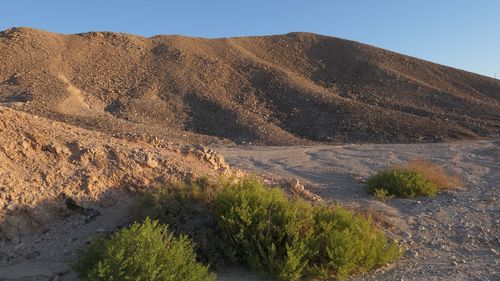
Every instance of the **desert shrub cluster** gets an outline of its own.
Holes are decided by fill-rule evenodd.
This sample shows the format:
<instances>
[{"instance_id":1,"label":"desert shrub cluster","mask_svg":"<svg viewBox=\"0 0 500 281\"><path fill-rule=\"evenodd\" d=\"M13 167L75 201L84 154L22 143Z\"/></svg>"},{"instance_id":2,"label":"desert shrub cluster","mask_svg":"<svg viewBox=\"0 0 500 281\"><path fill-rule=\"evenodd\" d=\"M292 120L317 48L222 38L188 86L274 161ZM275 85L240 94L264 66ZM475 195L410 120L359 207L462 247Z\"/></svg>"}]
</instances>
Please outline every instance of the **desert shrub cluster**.
<instances>
[{"instance_id":1,"label":"desert shrub cluster","mask_svg":"<svg viewBox=\"0 0 500 281\"><path fill-rule=\"evenodd\" d=\"M392 261L400 255L401 250L395 241L390 241L381 230L376 227L369 217L353 213L341 207L327 204L313 204L303 200L289 197L281 189L268 187L253 179L247 179L242 181L223 180L216 183L210 183L204 180L188 185L183 184L159 190L145 197L141 204L142 211L138 217L151 216L171 226L172 230L178 234L185 233L194 240L199 258L212 264L229 263L239 264L283 280L298 280L305 277L316 278L331 278L344 279L353 273L364 272Z\"/></svg>"},{"instance_id":2,"label":"desert shrub cluster","mask_svg":"<svg viewBox=\"0 0 500 281\"><path fill-rule=\"evenodd\" d=\"M303 277L317 277L328 278L333 276L343 279L356 272L363 272L393 260L400 255L399 246L394 242L389 241L383 232L376 228L370 219L353 213L339 206L325 205L314 205L303 200L288 198L281 189L265 187L257 181L247 180L237 185L226 188L215 198L214 209L224 241L231 245L228 255L235 262L246 265L261 272L269 273L281 280L298 280Z\"/></svg>"},{"instance_id":3,"label":"desert shrub cluster","mask_svg":"<svg viewBox=\"0 0 500 281\"><path fill-rule=\"evenodd\" d=\"M435 196L440 190L458 187L462 184L458 176L448 174L442 167L420 160L414 160L405 165L395 166L380 172L368 179L366 184L370 193L381 200L385 200L393 196L411 198L417 196Z\"/></svg>"},{"instance_id":4,"label":"desert shrub cluster","mask_svg":"<svg viewBox=\"0 0 500 281\"><path fill-rule=\"evenodd\" d=\"M121 230L109 237L99 237L94 240L89 247L79 253L79 258L73 267L85 280L98 281L122 281L126 280L143 281L215 281L215 274L209 272L207 267L197 262L193 244L186 235L176 236L164 225L146 218L143 223L135 223L128 228Z\"/></svg>"}]
</instances>

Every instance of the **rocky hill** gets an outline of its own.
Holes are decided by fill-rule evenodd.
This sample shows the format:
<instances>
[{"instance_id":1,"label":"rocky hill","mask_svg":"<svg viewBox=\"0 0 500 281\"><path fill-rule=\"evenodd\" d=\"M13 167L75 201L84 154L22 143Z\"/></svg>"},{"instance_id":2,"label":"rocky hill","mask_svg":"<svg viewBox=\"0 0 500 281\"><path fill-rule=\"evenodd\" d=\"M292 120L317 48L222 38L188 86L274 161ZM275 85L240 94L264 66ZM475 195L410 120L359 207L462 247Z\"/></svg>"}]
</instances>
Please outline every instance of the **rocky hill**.
<instances>
[{"instance_id":1,"label":"rocky hill","mask_svg":"<svg viewBox=\"0 0 500 281\"><path fill-rule=\"evenodd\" d=\"M0 103L39 116L102 132L144 134L193 143L249 143L273 145L300 144L319 142L347 143L358 142L426 142L500 136L500 81L490 78L417 59L355 42L308 33L293 33L276 36L206 39L177 36L156 36L149 38L119 33L99 32L65 35L26 28L14 28L0 32Z\"/></svg>"}]
</instances>

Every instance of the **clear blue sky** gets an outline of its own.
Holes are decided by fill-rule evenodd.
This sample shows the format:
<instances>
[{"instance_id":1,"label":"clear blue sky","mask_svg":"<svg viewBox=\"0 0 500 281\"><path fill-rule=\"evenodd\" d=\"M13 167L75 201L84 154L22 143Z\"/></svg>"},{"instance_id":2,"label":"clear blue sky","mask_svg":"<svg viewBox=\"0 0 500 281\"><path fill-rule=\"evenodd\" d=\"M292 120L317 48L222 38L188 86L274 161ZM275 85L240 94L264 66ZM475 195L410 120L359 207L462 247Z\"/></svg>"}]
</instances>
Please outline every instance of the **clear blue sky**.
<instances>
[{"instance_id":1,"label":"clear blue sky","mask_svg":"<svg viewBox=\"0 0 500 281\"><path fill-rule=\"evenodd\" d=\"M261 0L240 1L236 0L133 1L123 0L2 0L0 12L0 29L18 26L27 26L62 33L77 33L89 31L116 31L149 36L159 34L178 34L203 37L223 37L287 33L293 31L307 31L354 40L443 64L490 76L500 77L500 0L347 0L341 1L299 0L295 1Z\"/></svg>"}]
</instances>

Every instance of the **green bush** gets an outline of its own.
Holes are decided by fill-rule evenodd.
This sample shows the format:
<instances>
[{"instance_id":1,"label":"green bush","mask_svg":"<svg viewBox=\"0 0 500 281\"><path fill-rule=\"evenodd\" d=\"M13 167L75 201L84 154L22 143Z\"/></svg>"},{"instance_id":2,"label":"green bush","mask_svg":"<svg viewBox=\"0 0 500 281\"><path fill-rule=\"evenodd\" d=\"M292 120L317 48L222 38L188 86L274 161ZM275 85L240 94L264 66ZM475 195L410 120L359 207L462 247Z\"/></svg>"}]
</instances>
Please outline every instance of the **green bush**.
<instances>
[{"instance_id":1,"label":"green bush","mask_svg":"<svg viewBox=\"0 0 500 281\"><path fill-rule=\"evenodd\" d=\"M382 191L386 194L401 197L408 197L410 198L421 195L428 196L433 196L437 194L439 190L439 187L429 181L421 174L416 172L404 170L386 170L379 173L367 180L367 186L370 193L375 194L375 191L379 193Z\"/></svg>"},{"instance_id":2,"label":"green bush","mask_svg":"<svg viewBox=\"0 0 500 281\"><path fill-rule=\"evenodd\" d=\"M168 224L171 231L178 235L187 235L193 240L198 257L202 262L214 265L223 265L225 257L221 254L223 245L219 245L213 241L219 241L220 237L217 225L217 219L211 210L213 202L218 186L203 178L201 178L192 184L176 183L171 186L146 193L134 208L136 220L140 220L149 217L159 220L161 223Z\"/></svg>"},{"instance_id":3,"label":"green bush","mask_svg":"<svg viewBox=\"0 0 500 281\"><path fill-rule=\"evenodd\" d=\"M215 280L215 275L209 272L206 266L197 263L192 243L186 236L174 237L167 227L147 218L143 223L136 223L127 229L123 229L107 238L101 237L94 240L88 249L80 252L79 258L73 267L85 280L98 281L189 281L198 281Z\"/></svg>"},{"instance_id":4,"label":"green bush","mask_svg":"<svg viewBox=\"0 0 500 281\"><path fill-rule=\"evenodd\" d=\"M313 230L309 227L305 227L307 223L313 224L312 206L300 201L294 204L278 189L264 188L259 182L252 180L245 180L241 184L223 189L215 200L214 210L219 222L219 226L222 230L223 240L230 244L231 252L226 253L233 261L247 265L261 272L266 272L279 277L280 280L298 280L308 264L310 244L314 242L311 238Z\"/></svg>"},{"instance_id":5,"label":"green bush","mask_svg":"<svg viewBox=\"0 0 500 281\"><path fill-rule=\"evenodd\" d=\"M375 198L381 201L386 201L394 197L394 195L390 195L388 190L383 188L375 188L372 193Z\"/></svg>"},{"instance_id":6,"label":"green bush","mask_svg":"<svg viewBox=\"0 0 500 281\"><path fill-rule=\"evenodd\" d=\"M281 280L299 280L304 277L338 278L343 279L356 272L363 272L392 261L402 253L397 243L387 239L384 233L373 224L370 218L351 212L341 207L324 204L315 205L304 200L289 198L281 189L267 187L252 178L240 181L223 180L215 183L200 181L190 185L180 184L159 190L145 197L140 206L144 210L139 217L150 215L164 223L169 224L174 231L188 234L197 245L198 255L214 264L228 263L244 265L260 272L274 276Z\"/></svg>"},{"instance_id":7,"label":"green bush","mask_svg":"<svg viewBox=\"0 0 500 281\"><path fill-rule=\"evenodd\" d=\"M333 271L338 279L344 279L353 273L358 272L365 272L375 267L386 264L393 261L401 255L402 251L396 241L389 241L383 232L375 227L371 219L355 213L340 207L323 206L315 208L315 217L314 226L316 245L315 249L318 253L315 257L316 261L313 265L316 269L318 276L328 278Z\"/></svg>"},{"instance_id":8,"label":"green bush","mask_svg":"<svg viewBox=\"0 0 500 281\"><path fill-rule=\"evenodd\" d=\"M384 233L376 228L370 219L353 213L338 206L314 205L306 201L290 199L279 189L266 187L254 180L246 180L239 184L223 188L214 200L214 209L224 241L230 244L231 252L226 253L229 258L259 271L269 273L283 280L298 280L304 276L329 278L333 276L339 279L343 279L356 272L363 272L392 261L400 255L400 249L396 242L389 242Z\"/></svg>"}]
</instances>

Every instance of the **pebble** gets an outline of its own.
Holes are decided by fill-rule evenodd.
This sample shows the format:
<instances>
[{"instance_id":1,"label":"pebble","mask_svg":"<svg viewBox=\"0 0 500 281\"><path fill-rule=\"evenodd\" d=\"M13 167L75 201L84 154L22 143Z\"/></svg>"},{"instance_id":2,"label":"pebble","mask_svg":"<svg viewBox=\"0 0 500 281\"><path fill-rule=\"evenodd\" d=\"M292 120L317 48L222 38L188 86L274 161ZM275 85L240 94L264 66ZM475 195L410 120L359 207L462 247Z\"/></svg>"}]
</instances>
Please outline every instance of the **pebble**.
<instances>
[{"instance_id":1,"label":"pebble","mask_svg":"<svg viewBox=\"0 0 500 281\"><path fill-rule=\"evenodd\" d=\"M107 230L104 228L98 228L98 230L97 228L95 232L98 233L103 233Z\"/></svg>"}]
</instances>

